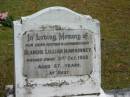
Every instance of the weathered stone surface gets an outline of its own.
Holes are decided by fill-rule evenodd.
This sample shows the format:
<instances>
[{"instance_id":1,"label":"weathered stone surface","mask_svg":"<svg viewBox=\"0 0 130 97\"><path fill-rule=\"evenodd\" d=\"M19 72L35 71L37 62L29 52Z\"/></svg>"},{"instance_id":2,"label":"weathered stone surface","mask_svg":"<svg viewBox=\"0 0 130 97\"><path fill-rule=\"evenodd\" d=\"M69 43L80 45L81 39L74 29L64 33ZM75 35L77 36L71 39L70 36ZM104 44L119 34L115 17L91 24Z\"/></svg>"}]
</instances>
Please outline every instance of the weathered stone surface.
<instances>
[{"instance_id":1,"label":"weathered stone surface","mask_svg":"<svg viewBox=\"0 0 130 97\"><path fill-rule=\"evenodd\" d=\"M100 41L100 25L98 20L93 19L89 16L79 14L68 9L63 7L49 7L51 8L44 9L32 15L26 17L22 17L22 20L14 21L14 25L15 57L15 80L16 97L44 97L56 97L65 96L69 95L69 96L97 94L101 93L100 87L101 81L101 75L100 70L101 66ZM59 37L59 34L66 35L65 39ZM40 47L35 45L41 45ZM68 52L70 53L63 53Z\"/></svg>"},{"instance_id":2,"label":"weathered stone surface","mask_svg":"<svg viewBox=\"0 0 130 97\"><path fill-rule=\"evenodd\" d=\"M93 52L94 48L93 37L93 33L87 30L81 30L65 29L63 30L36 30L25 32L27 34L23 34L23 39L24 59L24 75L25 75L29 78L39 78L50 77L71 76L91 75L92 71Z\"/></svg>"},{"instance_id":3,"label":"weathered stone surface","mask_svg":"<svg viewBox=\"0 0 130 97\"><path fill-rule=\"evenodd\" d=\"M108 96L109 97L130 97L130 88L123 88L125 89L120 89L106 90L105 92Z\"/></svg>"},{"instance_id":4,"label":"weathered stone surface","mask_svg":"<svg viewBox=\"0 0 130 97\"><path fill-rule=\"evenodd\" d=\"M5 97L14 97L15 93L14 89L14 85L6 85L5 90Z\"/></svg>"},{"instance_id":5,"label":"weathered stone surface","mask_svg":"<svg viewBox=\"0 0 130 97\"><path fill-rule=\"evenodd\" d=\"M102 89L101 91L101 95L89 95L75 96L63 96L66 97L130 97L130 88L125 88L127 89L118 89L110 90L106 90L105 93ZM14 86L12 85L7 85L5 90L6 92L6 97L14 97Z\"/></svg>"}]
</instances>

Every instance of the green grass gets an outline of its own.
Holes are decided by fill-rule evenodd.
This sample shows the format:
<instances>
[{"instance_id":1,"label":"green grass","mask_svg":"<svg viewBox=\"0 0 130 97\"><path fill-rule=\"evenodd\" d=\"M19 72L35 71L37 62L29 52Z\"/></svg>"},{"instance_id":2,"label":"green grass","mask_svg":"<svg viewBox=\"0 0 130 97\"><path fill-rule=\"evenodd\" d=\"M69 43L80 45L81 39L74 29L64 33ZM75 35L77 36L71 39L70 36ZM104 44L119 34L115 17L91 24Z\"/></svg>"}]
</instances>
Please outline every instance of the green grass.
<instances>
[{"instance_id":1,"label":"green grass","mask_svg":"<svg viewBox=\"0 0 130 97\"><path fill-rule=\"evenodd\" d=\"M0 27L0 97L1 97L2 93L3 95L3 91L5 87L5 85L7 85L13 83L13 65L14 67L13 59L14 61L13 56L13 45L12 47L13 39L13 31L11 29L4 27Z\"/></svg>"},{"instance_id":2,"label":"green grass","mask_svg":"<svg viewBox=\"0 0 130 97\"><path fill-rule=\"evenodd\" d=\"M64 6L69 8L77 12L84 14L88 14L92 16L93 18L97 18L101 23L102 48L102 87L105 89L121 88L125 88L130 87L130 35L130 0L0 0L0 11L8 11L10 15L14 17L15 20L21 18L19 17L29 15L44 8L51 6ZM14 61L13 52L13 45L9 45L14 43L13 42L13 30L9 28L5 27L0 27L0 79L0 96L2 96L4 88L5 85L14 83L13 82L13 68L14 64L13 59Z\"/></svg>"}]
</instances>

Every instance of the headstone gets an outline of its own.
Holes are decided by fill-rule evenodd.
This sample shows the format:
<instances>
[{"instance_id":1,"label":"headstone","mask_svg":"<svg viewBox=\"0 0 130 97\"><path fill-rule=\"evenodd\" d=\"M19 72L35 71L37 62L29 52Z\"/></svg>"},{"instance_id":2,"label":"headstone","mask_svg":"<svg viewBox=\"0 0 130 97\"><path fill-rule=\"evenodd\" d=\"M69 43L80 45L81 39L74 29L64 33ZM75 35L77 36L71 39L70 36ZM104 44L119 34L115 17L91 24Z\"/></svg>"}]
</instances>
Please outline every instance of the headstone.
<instances>
[{"instance_id":1,"label":"headstone","mask_svg":"<svg viewBox=\"0 0 130 97\"><path fill-rule=\"evenodd\" d=\"M100 71L101 66L100 43L100 25L98 20L94 19L87 15L82 15L75 12L69 9L62 7L51 7L42 10L29 16L23 17L19 21L14 21L14 25L15 57L15 93L16 97L56 97L67 96L71 97L85 95L94 95L91 97L98 97L102 91L100 86L101 82L101 69Z\"/></svg>"}]
</instances>

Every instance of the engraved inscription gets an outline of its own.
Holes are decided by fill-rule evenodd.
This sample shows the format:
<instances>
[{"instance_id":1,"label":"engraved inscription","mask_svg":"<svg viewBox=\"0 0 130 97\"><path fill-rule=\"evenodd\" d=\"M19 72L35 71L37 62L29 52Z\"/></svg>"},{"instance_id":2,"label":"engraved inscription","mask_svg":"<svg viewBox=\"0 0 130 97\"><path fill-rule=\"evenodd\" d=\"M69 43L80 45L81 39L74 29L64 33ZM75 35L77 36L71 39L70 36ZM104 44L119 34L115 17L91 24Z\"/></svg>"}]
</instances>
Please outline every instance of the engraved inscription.
<instances>
[{"instance_id":1,"label":"engraved inscription","mask_svg":"<svg viewBox=\"0 0 130 97\"><path fill-rule=\"evenodd\" d=\"M28 31L24 34L23 35L23 45L24 63L24 67L23 74L30 78L44 78L51 77L70 76L78 76L82 75L89 74L92 72L93 46L93 34L91 31L87 30L74 30L70 29L72 30L50 30L44 31L38 30Z\"/></svg>"}]
</instances>

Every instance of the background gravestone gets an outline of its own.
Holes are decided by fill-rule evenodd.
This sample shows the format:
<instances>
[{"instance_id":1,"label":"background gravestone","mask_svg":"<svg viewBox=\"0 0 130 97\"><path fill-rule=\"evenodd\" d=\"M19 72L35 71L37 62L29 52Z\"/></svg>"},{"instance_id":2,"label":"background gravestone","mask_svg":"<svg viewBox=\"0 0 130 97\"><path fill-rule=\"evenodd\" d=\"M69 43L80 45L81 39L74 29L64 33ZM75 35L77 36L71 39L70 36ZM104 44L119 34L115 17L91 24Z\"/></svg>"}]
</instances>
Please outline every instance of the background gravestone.
<instances>
[{"instance_id":1,"label":"background gravestone","mask_svg":"<svg viewBox=\"0 0 130 97\"><path fill-rule=\"evenodd\" d=\"M87 95L93 95L101 93L101 88L100 86L101 82L100 71L100 67L101 63L100 62L101 58L100 53L100 28L99 21L91 18L91 16L81 15L70 10L66 8L60 7L49 7L51 8L44 9L30 16L24 17L18 21L14 21L15 45L15 67L16 87L15 85L16 93L16 97L39 97L43 97L61 96L65 96Z\"/></svg>"}]
</instances>

